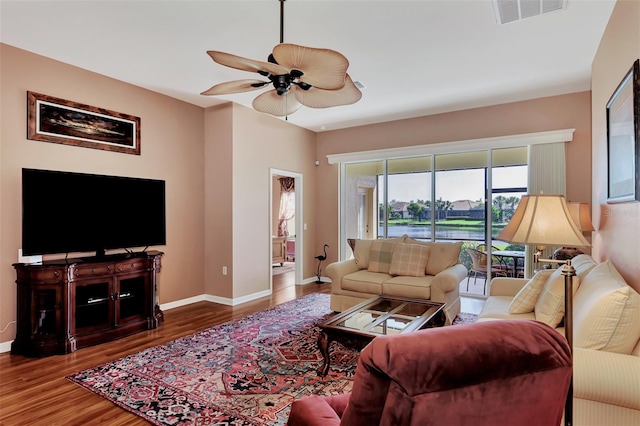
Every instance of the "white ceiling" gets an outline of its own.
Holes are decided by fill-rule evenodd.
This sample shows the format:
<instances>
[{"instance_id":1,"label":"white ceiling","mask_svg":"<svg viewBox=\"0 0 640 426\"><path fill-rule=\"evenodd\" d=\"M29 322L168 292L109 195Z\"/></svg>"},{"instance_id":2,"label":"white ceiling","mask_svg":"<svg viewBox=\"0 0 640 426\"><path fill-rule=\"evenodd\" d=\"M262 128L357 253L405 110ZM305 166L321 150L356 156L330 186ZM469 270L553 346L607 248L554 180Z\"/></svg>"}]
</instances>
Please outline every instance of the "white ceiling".
<instances>
[{"instance_id":1,"label":"white ceiling","mask_svg":"<svg viewBox=\"0 0 640 426\"><path fill-rule=\"evenodd\" d=\"M568 0L567 9L501 26L497 25L492 2L486 0L366 1L286 0L284 42L338 50L350 60L349 75L366 86L361 100L357 104L325 109L302 108L287 118L289 122L315 131L328 130L586 90L590 89L591 64L616 0ZM212 61L205 51L218 50L263 61L279 41L279 0L248 1L178 0L168 1L150 0L18 1L0 0L0 41L7 44L149 89L204 107L231 100L249 106L259 91L222 97L204 97L199 93L222 81L254 78L254 74L224 67Z\"/></svg>"}]
</instances>

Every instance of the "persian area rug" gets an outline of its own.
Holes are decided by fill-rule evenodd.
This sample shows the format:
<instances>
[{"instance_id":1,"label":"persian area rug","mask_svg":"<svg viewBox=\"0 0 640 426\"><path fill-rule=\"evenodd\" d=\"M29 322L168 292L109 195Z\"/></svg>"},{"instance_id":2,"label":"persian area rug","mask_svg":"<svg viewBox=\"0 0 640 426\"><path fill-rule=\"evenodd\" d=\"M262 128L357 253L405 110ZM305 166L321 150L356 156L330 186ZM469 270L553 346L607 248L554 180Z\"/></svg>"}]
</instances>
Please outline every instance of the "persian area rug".
<instances>
[{"instance_id":1,"label":"persian area rug","mask_svg":"<svg viewBox=\"0 0 640 426\"><path fill-rule=\"evenodd\" d=\"M478 315L471 313L469 313L461 312L454 320L452 324L455 325L459 324L472 323L476 321L478 316Z\"/></svg>"},{"instance_id":2,"label":"persian area rug","mask_svg":"<svg viewBox=\"0 0 640 426\"><path fill-rule=\"evenodd\" d=\"M296 399L311 394L341 394L351 390L353 373L357 364L358 353L336 342L332 344L331 369L325 378L318 377L316 370L324 360L317 347L318 323L333 315L329 307L329 295L315 293L277 306L138 353L106 364L70 375L68 379L156 425L284 425L287 421L291 403Z\"/></svg>"},{"instance_id":3,"label":"persian area rug","mask_svg":"<svg viewBox=\"0 0 640 426\"><path fill-rule=\"evenodd\" d=\"M317 347L317 337L320 331L316 324L335 314L329 309L329 294L314 293L260 312L228 322L166 344L154 347L118 360L70 375L68 379L156 425L285 425L288 418L291 402L308 394L341 394L350 391L359 353L354 349L343 346L339 341L334 341L331 348L331 369L325 378L318 377L316 369L322 364L323 358ZM455 319L454 324L474 322L476 315L462 313Z\"/></svg>"}]
</instances>

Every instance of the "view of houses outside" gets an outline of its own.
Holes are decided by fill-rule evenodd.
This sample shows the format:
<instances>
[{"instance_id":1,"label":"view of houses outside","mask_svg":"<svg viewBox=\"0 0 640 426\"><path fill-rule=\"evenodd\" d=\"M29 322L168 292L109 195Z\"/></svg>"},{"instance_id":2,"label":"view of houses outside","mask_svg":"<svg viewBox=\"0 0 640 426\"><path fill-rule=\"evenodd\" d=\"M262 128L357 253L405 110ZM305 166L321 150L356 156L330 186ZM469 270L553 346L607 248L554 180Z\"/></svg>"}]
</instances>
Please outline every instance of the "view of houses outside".
<instances>
[{"instance_id":1,"label":"view of houses outside","mask_svg":"<svg viewBox=\"0 0 640 426\"><path fill-rule=\"evenodd\" d=\"M387 221L387 237L394 237L406 234L414 238L431 239L431 215L435 216L435 236L437 240L456 240L484 242L486 221L485 190L485 169L467 169L436 172L436 196L433 210L431 204L431 172L389 175L387 180L389 201L386 206L383 202L378 202L379 235L385 235L384 230L385 214ZM494 192L491 205L492 236L496 236L510 220L521 198L526 192L526 166L497 168L493 169L493 184ZM379 200L383 200L382 181L379 185Z\"/></svg>"},{"instance_id":2,"label":"view of houses outside","mask_svg":"<svg viewBox=\"0 0 640 426\"><path fill-rule=\"evenodd\" d=\"M398 201L394 199L389 202L387 210L387 221L390 237L406 234L418 238L430 238L430 230L432 211L435 216L436 222L436 238L473 240L484 241L485 233L485 203L481 200L461 200L451 201L439 199L435 201L435 209L431 210L431 202L419 199L407 201ZM520 200L521 195L498 195L493 198L491 207L492 221L492 235L496 236L506 225L511 218ZM384 207L380 203L380 223L384 221Z\"/></svg>"}]
</instances>

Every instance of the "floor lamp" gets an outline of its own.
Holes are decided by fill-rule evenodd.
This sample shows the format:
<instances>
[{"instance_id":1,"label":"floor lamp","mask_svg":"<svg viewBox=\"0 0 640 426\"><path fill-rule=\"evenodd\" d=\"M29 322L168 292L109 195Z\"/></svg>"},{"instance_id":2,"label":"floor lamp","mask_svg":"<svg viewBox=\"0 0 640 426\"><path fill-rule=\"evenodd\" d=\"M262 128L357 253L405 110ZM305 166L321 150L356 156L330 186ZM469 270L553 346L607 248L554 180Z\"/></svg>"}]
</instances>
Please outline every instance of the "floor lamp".
<instances>
[{"instance_id":1,"label":"floor lamp","mask_svg":"<svg viewBox=\"0 0 640 426\"><path fill-rule=\"evenodd\" d=\"M495 239L518 244L534 245L538 248L548 246L591 247L591 245L584 237L581 231L572 218L564 196L540 194L523 196L511 220ZM576 274L570 260L566 260L563 266L562 273L564 277L565 291L564 299L565 307L565 335L573 355L573 296L572 279ZM570 383L565 406L565 426L573 425L573 376ZM539 261L537 252L535 262Z\"/></svg>"}]
</instances>

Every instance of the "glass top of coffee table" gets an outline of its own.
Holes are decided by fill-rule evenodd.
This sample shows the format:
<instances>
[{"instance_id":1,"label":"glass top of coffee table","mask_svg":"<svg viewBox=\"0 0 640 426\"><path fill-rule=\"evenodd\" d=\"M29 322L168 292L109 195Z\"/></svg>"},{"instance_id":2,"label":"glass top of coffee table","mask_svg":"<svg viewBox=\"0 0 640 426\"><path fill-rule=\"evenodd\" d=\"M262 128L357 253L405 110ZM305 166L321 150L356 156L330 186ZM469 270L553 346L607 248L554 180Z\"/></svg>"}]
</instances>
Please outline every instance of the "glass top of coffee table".
<instances>
[{"instance_id":1,"label":"glass top of coffee table","mask_svg":"<svg viewBox=\"0 0 640 426\"><path fill-rule=\"evenodd\" d=\"M399 334L413 331L431 326L444 326L444 304L425 300L383 296L377 296L345 311L319 325L323 330L332 329L370 336Z\"/></svg>"}]
</instances>

